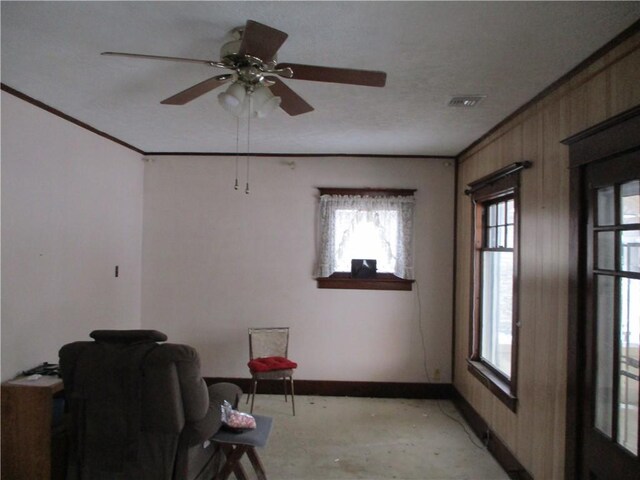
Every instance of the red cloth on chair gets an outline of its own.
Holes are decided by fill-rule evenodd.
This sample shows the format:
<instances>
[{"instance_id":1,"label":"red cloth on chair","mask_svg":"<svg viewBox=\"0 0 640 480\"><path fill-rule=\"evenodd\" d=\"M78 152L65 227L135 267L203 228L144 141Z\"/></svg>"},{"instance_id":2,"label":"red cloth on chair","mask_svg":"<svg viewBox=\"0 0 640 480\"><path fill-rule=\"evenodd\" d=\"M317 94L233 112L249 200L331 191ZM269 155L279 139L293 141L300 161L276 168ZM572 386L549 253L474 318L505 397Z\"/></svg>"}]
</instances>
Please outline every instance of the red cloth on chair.
<instances>
[{"instance_id":1,"label":"red cloth on chair","mask_svg":"<svg viewBox=\"0 0 640 480\"><path fill-rule=\"evenodd\" d=\"M286 358L274 356L275 357L266 357L254 359L248 362L248 366L251 372L266 372L278 370L295 369L298 364Z\"/></svg>"}]
</instances>

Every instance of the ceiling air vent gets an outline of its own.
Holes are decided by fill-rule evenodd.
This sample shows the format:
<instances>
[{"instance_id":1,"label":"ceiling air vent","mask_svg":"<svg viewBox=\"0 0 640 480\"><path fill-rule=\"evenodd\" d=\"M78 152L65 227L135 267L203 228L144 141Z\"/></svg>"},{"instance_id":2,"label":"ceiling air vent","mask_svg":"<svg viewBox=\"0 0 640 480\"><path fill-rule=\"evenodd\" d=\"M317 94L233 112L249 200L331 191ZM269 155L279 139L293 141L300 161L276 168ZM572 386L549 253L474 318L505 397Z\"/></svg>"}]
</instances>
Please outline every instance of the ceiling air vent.
<instances>
[{"instance_id":1,"label":"ceiling air vent","mask_svg":"<svg viewBox=\"0 0 640 480\"><path fill-rule=\"evenodd\" d=\"M462 96L456 96L452 97L448 103L448 106L455 107L466 107L468 108L477 106L487 95L464 95Z\"/></svg>"}]
</instances>

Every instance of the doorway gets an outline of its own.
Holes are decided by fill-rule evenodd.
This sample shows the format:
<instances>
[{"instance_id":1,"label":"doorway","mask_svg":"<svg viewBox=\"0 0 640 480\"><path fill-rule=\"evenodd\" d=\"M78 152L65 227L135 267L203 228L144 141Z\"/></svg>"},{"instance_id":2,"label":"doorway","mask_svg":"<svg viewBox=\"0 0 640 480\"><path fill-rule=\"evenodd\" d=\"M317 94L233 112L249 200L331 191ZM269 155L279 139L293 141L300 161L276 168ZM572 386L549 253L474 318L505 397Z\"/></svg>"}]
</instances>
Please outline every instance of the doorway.
<instances>
[{"instance_id":1,"label":"doorway","mask_svg":"<svg viewBox=\"0 0 640 480\"><path fill-rule=\"evenodd\" d=\"M567 477L589 480L623 480L640 478L639 441L640 349L640 116L637 108L564 142L570 145L572 214L572 264L569 333L569 346L567 424Z\"/></svg>"}]
</instances>

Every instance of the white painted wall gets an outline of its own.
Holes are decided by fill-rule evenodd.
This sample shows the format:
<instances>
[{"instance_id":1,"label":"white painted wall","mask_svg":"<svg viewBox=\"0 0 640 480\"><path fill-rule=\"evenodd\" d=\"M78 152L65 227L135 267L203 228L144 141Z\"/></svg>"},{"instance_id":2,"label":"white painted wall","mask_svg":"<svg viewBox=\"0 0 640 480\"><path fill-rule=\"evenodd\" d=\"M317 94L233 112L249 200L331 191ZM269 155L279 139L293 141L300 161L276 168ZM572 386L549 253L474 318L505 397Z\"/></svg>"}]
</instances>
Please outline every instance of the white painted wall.
<instances>
[{"instance_id":1,"label":"white painted wall","mask_svg":"<svg viewBox=\"0 0 640 480\"><path fill-rule=\"evenodd\" d=\"M58 349L65 343L88 338L88 333L95 328L140 328L140 312L143 161L138 154L8 94L2 93L2 381L44 361L57 362ZM121 267L119 279L114 276L114 265Z\"/></svg>"},{"instance_id":2,"label":"white painted wall","mask_svg":"<svg viewBox=\"0 0 640 480\"><path fill-rule=\"evenodd\" d=\"M155 157L145 166L142 301L142 327L163 330L173 342L191 344L199 350L205 376L248 377L248 326L291 326L290 356L300 364L296 376L300 379L329 380L426 382L419 321L425 334L426 362L432 375L439 368L442 382L451 382L452 290L454 167L440 159L328 158L252 158L250 196L233 189L235 167L233 157ZM417 188L415 247L417 288L410 292L318 289L312 275L315 258L317 190L319 186ZM240 187L244 187L244 166L242 162ZM295 169L285 164L295 160Z\"/></svg>"},{"instance_id":3,"label":"white painted wall","mask_svg":"<svg viewBox=\"0 0 640 480\"><path fill-rule=\"evenodd\" d=\"M252 192L233 191L234 159L223 157L157 157L143 167L139 155L3 92L2 97L2 381L43 361L55 361L61 344L86 337L95 328L154 328L168 333L170 341L192 344L200 351L205 376L246 376L248 326L288 325L292 327L291 356L300 363L297 379L421 382L425 380L420 324L425 338L426 362L433 378L435 368L441 371L440 381L450 382L454 168L437 159L327 158L253 158L252 163ZM417 288L410 292L317 289L312 273L315 259L317 186L417 188L415 248ZM144 167L144 240L142 244L143 192ZM114 278L114 265L120 266L120 278Z\"/></svg>"}]
</instances>

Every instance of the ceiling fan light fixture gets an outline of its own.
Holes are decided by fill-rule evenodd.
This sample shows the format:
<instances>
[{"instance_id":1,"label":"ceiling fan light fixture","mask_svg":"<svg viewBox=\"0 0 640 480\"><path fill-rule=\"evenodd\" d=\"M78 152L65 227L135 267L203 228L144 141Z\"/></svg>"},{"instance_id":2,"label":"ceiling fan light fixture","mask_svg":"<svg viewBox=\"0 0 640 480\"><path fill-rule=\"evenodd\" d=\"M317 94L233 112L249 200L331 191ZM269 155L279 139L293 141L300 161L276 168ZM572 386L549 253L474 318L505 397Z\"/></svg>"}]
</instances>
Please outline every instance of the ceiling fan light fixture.
<instances>
[{"instance_id":1,"label":"ceiling fan light fixture","mask_svg":"<svg viewBox=\"0 0 640 480\"><path fill-rule=\"evenodd\" d=\"M281 98L274 96L270 89L267 87L262 87L255 90L251 93L252 99L252 109L251 116L258 118L264 118L280 106Z\"/></svg>"},{"instance_id":2,"label":"ceiling fan light fixture","mask_svg":"<svg viewBox=\"0 0 640 480\"><path fill-rule=\"evenodd\" d=\"M221 106L227 111L237 116L241 113L246 95L245 86L237 82L229 86L229 88L224 92L218 95L218 100Z\"/></svg>"}]
</instances>

